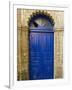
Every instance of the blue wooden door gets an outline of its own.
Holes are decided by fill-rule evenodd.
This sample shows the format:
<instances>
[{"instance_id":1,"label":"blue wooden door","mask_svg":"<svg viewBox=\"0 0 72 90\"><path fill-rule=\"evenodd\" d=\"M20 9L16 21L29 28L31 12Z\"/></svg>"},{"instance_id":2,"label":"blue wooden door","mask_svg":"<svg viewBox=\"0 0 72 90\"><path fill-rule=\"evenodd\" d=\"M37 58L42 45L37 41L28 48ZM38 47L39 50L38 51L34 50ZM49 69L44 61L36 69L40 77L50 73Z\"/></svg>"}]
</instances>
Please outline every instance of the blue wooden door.
<instances>
[{"instance_id":1,"label":"blue wooden door","mask_svg":"<svg viewBox=\"0 0 72 90\"><path fill-rule=\"evenodd\" d=\"M29 72L30 80L45 79L53 79L54 77L54 33L52 32L45 32L48 31L49 30L44 31L44 32L41 32L33 30L31 31L30 32L30 52L29 67Z\"/></svg>"}]
</instances>

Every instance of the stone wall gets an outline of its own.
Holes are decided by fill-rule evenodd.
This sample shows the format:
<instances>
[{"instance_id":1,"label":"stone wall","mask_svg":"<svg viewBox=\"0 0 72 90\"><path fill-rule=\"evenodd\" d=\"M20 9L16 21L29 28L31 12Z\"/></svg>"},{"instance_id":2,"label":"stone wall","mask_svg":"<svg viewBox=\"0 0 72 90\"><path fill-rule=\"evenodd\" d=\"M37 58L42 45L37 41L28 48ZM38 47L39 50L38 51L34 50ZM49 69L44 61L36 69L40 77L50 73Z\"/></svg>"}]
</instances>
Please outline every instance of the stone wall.
<instances>
[{"instance_id":1,"label":"stone wall","mask_svg":"<svg viewBox=\"0 0 72 90\"><path fill-rule=\"evenodd\" d=\"M54 34L54 77L57 78L62 78L63 76L63 31L61 29L60 31L56 31Z\"/></svg>"},{"instance_id":2,"label":"stone wall","mask_svg":"<svg viewBox=\"0 0 72 90\"><path fill-rule=\"evenodd\" d=\"M28 40L29 36L29 31L28 22L31 17L33 14L33 13L41 11L45 12L51 15L54 20L55 24L54 29L55 29L54 36L54 78L62 78L63 76L63 39L64 23L64 12L62 11L58 11L50 10L52 11L48 10L31 10L27 9L29 10L25 9L26 10L22 9L17 9L17 76L18 74L17 79L20 80L28 80L29 78L29 67L28 69L29 65L29 38Z\"/></svg>"}]
</instances>

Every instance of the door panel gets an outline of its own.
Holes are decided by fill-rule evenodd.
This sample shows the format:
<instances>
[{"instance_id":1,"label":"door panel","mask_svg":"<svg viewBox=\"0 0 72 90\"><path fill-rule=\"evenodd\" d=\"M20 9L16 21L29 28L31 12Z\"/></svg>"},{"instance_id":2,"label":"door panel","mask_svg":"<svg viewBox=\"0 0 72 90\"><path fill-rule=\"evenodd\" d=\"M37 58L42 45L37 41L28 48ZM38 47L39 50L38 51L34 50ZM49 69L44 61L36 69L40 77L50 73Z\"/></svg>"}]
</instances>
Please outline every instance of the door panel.
<instances>
[{"instance_id":1,"label":"door panel","mask_svg":"<svg viewBox=\"0 0 72 90\"><path fill-rule=\"evenodd\" d=\"M30 53L29 68L30 80L43 79L53 79L54 77L54 33L52 32L43 33L42 31L42 33L36 32L30 32Z\"/></svg>"}]
</instances>

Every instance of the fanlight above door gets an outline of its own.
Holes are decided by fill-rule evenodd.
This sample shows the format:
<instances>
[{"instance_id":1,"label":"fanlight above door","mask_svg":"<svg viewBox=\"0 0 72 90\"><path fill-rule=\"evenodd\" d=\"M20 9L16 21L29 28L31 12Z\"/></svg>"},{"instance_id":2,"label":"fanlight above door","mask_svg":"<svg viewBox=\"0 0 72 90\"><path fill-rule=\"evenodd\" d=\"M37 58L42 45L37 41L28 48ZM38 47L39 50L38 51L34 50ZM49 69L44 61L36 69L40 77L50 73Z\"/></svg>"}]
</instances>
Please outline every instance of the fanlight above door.
<instances>
[{"instance_id":1,"label":"fanlight above door","mask_svg":"<svg viewBox=\"0 0 72 90\"><path fill-rule=\"evenodd\" d=\"M51 28L52 26L50 22L44 18L38 18L32 22L30 26L31 29L35 29L38 28L36 29L41 28L45 28L43 29L47 28Z\"/></svg>"},{"instance_id":2,"label":"fanlight above door","mask_svg":"<svg viewBox=\"0 0 72 90\"><path fill-rule=\"evenodd\" d=\"M34 29L32 30L37 29L38 30L39 29L43 29L41 30L45 29L48 30L46 29L51 30L49 29L53 30L53 27L54 23L52 19L50 18L52 17L48 17L44 15L39 15L37 16L32 18L30 22L30 26L29 24L30 30Z\"/></svg>"}]
</instances>

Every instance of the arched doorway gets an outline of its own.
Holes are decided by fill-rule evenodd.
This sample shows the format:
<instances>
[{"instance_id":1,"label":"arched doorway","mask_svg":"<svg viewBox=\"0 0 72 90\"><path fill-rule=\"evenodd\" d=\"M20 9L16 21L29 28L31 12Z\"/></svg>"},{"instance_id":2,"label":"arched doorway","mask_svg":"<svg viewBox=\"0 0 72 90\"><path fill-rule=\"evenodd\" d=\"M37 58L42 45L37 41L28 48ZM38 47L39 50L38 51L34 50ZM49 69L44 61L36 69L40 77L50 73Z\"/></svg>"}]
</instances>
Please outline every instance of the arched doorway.
<instances>
[{"instance_id":1,"label":"arched doorway","mask_svg":"<svg viewBox=\"0 0 72 90\"><path fill-rule=\"evenodd\" d=\"M44 14L39 14L41 13L34 15L31 19L29 25L30 32L29 35L30 36L29 43L29 78L30 80L45 79L53 79L54 77L54 32L53 27L54 25L53 20L51 16L48 16Z\"/></svg>"}]
</instances>

